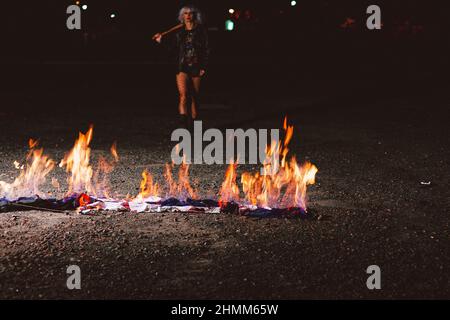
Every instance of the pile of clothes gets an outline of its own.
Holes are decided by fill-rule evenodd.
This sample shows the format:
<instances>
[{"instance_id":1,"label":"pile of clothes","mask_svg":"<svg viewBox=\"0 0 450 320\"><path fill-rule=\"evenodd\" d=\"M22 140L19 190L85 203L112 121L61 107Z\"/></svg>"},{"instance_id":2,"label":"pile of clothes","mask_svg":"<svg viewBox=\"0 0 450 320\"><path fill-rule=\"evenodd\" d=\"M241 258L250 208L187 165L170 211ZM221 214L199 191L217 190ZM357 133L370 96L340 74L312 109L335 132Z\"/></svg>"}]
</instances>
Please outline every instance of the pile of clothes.
<instances>
[{"instance_id":1,"label":"pile of clothes","mask_svg":"<svg viewBox=\"0 0 450 320\"><path fill-rule=\"evenodd\" d=\"M217 214L221 213L236 214L252 217L294 217L307 218L312 215L301 208L264 208L246 204L240 204L233 202L221 203L215 200L206 199L202 200L189 199L181 200L174 198L163 199L159 197L152 197L120 200L96 198L83 193L74 195L60 199L43 199L37 196L31 197L24 197L13 200L4 199L0 199L0 212L35 210L64 211L76 210L81 214L94 214L100 211L133 212L141 213L146 212L154 213L171 212L200 213L204 213Z\"/></svg>"}]
</instances>

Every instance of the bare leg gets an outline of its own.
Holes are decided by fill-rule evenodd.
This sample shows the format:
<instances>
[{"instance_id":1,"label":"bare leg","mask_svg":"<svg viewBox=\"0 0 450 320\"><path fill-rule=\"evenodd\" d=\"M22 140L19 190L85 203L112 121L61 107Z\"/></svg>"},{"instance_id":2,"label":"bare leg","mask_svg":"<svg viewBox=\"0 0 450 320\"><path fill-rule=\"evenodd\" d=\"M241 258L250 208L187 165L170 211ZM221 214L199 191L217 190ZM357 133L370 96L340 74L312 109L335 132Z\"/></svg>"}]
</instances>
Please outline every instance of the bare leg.
<instances>
[{"instance_id":1,"label":"bare leg","mask_svg":"<svg viewBox=\"0 0 450 320\"><path fill-rule=\"evenodd\" d=\"M179 114L184 115L188 114L187 113L187 101L188 81L189 79L187 74L182 72L181 72L176 75L176 81L179 93Z\"/></svg>"},{"instance_id":2,"label":"bare leg","mask_svg":"<svg viewBox=\"0 0 450 320\"><path fill-rule=\"evenodd\" d=\"M198 113L199 97L200 85L201 81L201 77L192 77L192 95L191 110L191 114L193 119L196 119Z\"/></svg>"}]
</instances>

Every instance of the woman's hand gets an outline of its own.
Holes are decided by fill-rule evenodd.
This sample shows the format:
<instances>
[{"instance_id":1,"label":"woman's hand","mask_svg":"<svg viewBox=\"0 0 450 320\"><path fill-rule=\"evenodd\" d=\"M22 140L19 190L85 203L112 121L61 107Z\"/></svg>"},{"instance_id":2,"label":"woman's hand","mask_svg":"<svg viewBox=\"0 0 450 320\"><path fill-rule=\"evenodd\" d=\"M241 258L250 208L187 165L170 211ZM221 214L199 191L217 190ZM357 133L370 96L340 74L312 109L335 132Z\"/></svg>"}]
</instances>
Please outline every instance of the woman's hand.
<instances>
[{"instance_id":1,"label":"woman's hand","mask_svg":"<svg viewBox=\"0 0 450 320\"><path fill-rule=\"evenodd\" d=\"M152 40L154 40L159 43L161 43L162 35L161 33L156 33L152 38Z\"/></svg>"},{"instance_id":2,"label":"woman's hand","mask_svg":"<svg viewBox=\"0 0 450 320\"><path fill-rule=\"evenodd\" d=\"M200 77L201 77L207 72L203 69L201 69L199 73Z\"/></svg>"}]
</instances>

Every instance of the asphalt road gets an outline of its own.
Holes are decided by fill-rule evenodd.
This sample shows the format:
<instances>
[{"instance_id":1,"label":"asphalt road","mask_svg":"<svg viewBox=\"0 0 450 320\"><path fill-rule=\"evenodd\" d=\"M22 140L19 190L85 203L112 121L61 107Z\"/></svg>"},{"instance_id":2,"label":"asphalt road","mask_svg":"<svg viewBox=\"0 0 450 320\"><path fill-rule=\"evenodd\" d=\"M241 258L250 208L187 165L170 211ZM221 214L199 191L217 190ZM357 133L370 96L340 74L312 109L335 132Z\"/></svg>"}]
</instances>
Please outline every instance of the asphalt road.
<instances>
[{"instance_id":1,"label":"asphalt road","mask_svg":"<svg viewBox=\"0 0 450 320\"><path fill-rule=\"evenodd\" d=\"M206 127L231 128L279 128L285 114L296 127L290 149L300 161L309 160L319 168L316 184L309 189L309 208L316 218L311 220L287 219L254 219L231 215L222 215L104 213L94 216L34 211L0 213L0 298L89 298L193 298L294 298L450 298L449 269L449 161L448 110L450 99L445 88L423 90L405 85L399 93L374 96L358 90L326 87L319 89L260 91L257 84L244 88L215 87L206 83L202 116ZM37 138L47 154L57 161L70 149L79 130L85 131L90 123L94 123L93 161L107 152L113 141L117 141L120 160L111 176L112 189L121 194L137 194L142 169L148 168L162 184L163 163L170 161L170 132L176 125L176 99L174 85L168 77L134 86L111 85L113 80L105 76L108 86L102 86L100 80L90 76L89 80L75 86L37 84L23 89L4 88L1 93L0 133L0 180L10 181L17 173L12 161L23 160L26 154L28 137ZM194 185L205 194L218 192L225 170L224 166L195 165L191 168ZM366 286L368 265L378 265L381 269L382 290L370 291ZM73 264L81 266L82 290L68 290L66 268ZM64 182L65 174L59 167L51 175ZM241 165L239 172L256 168ZM56 191L48 184L46 191Z\"/></svg>"}]
</instances>

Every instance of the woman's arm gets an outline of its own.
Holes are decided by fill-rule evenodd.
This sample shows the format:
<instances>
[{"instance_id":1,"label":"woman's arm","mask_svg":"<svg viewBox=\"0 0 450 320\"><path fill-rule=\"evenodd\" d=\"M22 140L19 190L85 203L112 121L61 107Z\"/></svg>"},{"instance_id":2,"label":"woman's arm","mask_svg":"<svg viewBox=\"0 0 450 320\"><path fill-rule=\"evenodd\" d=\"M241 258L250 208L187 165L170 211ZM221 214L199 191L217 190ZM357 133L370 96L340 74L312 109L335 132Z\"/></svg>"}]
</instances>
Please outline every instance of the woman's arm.
<instances>
[{"instance_id":1,"label":"woman's arm","mask_svg":"<svg viewBox=\"0 0 450 320\"><path fill-rule=\"evenodd\" d=\"M160 43L162 39L162 37L168 34L181 28L184 25L181 23L173 27L168 30L161 33L157 33L151 38L159 43Z\"/></svg>"}]
</instances>

